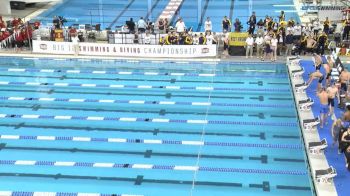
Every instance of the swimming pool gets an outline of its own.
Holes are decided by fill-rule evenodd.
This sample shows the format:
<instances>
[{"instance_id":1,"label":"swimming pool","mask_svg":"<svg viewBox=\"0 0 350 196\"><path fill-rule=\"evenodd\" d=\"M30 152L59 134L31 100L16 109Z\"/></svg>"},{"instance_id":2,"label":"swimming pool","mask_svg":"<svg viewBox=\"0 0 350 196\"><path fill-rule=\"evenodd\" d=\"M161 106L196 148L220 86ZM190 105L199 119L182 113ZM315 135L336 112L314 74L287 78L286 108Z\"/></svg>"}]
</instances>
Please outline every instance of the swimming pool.
<instances>
[{"instance_id":1,"label":"swimming pool","mask_svg":"<svg viewBox=\"0 0 350 196\"><path fill-rule=\"evenodd\" d=\"M202 196L219 195L313 195L312 189L289 82L285 66L281 64L268 63L192 62L100 60L77 59L1 58L0 76L1 109L0 138L0 191L48 192L71 193L86 193L146 195L158 196L171 195L198 195Z\"/></svg>"}]
</instances>

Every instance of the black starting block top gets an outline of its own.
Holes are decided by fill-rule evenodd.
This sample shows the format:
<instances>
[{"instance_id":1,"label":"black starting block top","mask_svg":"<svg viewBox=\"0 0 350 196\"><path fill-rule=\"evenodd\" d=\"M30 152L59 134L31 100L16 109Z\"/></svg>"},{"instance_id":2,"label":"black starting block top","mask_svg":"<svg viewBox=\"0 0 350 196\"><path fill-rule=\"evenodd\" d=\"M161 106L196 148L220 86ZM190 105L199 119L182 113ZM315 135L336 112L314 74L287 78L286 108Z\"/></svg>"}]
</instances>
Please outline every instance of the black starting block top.
<instances>
[{"instance_id":1,"label":"black starting block top","mask_svg":"<svg viewBox=\"0 0 350 196\"><path fill-rule=\"evenodd\" d=\"M314 119L307 119L303 120L303 123L310 123L315 122L319 120L318 117Z\"/></svg>"},{"instance_id":2,"label":"black starting block top","mask_svg":"<svg viewBox=\"0 0 350 196\"><path fill-rule=\"evenodd\" d=\"M332 174L334 171L332 167L330 167L330 168L322 170L316 170L315 172L316 176L320 176L328 174Z\"/></svg>"},{"instance_id":3,"label":"black starting block top","mask_svg":"<svg viewBox=\"0 0 350 196\"><path fill-rule=\"evenodd\" d=\"M295 87L301 87L307 85L304 83L300 84L296 84Z\"/></svg>"},{"instance_id":4,"label":"black starting block top","mask_svg":"<svg viewBox=\"0 0 350 196\"><path fill-rule=\"evenodd\" d=\"M313 102L313 100L309 98L305 100L301 100L297 103L301 104L304 104L309 102Z\"/></svg>"},{"instance_id":5,"label":"black starting block top","mask_svg":"<svg viewBox=\"0 0 350 196\"><path fill-rule=\"evenodd\" d=\"M326 140L324 139L318 142L309 142L309 147L314 147L324 145L326 144Z\"/></svg>"}]
</instances>

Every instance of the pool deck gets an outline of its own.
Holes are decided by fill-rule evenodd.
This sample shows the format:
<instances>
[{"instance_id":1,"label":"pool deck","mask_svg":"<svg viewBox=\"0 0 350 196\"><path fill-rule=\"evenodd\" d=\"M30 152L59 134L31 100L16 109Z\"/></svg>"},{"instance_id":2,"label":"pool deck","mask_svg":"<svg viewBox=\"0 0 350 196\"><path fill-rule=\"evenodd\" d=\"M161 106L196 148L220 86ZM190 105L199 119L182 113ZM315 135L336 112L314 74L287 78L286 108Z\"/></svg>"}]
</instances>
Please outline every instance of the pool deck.
<instances>
[{"instance_id":1,"label":"pool deck","mask_svg":"<svg viewBox=\"0 0 350 196\"><path fill-rule=\"evenodd\" d=\"M324 137L328 141L328 145L329 145L324 154L327 159L329 165L333 166L337 171L337 175L334 180L334 184L338 195L342 196L349 195L348 187L350 186L350 172L345 168L344 154L337 154L337 147L331 145L332 141L332 137L330 132L333 121L328 117L328 125L324 126L324 128L318 128L317 132L322 140ZM306 91L306 95L314 100L314 104L311 111L315 117L319 115L320 108L319 99L315 96L315 91L317 84L315 80ZM313 61L309 60L303 60L301 64L305 71L303 78L305 81L308 77L308 73L314 72ZM344 111L335 106L334 110L336 117L339 119ZM345 58L341 57L343 63L350 63L349 57ZM324 69L322 67L320 72L324 73ZM335 105L337 106L337 102Z\"/></svg>"}]
</instances>

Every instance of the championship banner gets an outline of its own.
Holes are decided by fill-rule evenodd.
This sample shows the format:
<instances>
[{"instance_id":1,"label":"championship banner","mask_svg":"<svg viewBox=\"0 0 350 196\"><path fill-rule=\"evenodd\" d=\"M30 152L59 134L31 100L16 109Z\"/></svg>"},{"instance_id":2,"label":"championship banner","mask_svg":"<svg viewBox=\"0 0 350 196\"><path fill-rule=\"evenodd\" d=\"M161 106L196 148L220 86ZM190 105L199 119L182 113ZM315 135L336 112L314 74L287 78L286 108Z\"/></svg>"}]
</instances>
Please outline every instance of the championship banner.
<instances>
[{"instance_id":1,"label":"championship banner","mask_svg":"<svg viewBox=\"0 0 350 196\"><path fill-rule=\"evenodd\" d=\"M216 45L156 45L124 44L112 44L90 43L83 43L79 43L79 55L111 56L120 57L144 57L149 58L153 57L162 58L172 58L170 57L179 58L207 57L215 57L217 53ZM33 53L58 54L74 54L74 44L71 42L63 42L43 41L33 40Z\"/></svg>"},{"instance_id":2,"label":"championship banner","mask_svg":"<svg viewBox=\"0 0 350 196\"><path fill-rule=\"evenodd\" d=\"M246 44L246 40L248 36L248 32L236 33L238 32L231 32L229 35L229 46L245 46Z\"/></svg>"}]
</instances>

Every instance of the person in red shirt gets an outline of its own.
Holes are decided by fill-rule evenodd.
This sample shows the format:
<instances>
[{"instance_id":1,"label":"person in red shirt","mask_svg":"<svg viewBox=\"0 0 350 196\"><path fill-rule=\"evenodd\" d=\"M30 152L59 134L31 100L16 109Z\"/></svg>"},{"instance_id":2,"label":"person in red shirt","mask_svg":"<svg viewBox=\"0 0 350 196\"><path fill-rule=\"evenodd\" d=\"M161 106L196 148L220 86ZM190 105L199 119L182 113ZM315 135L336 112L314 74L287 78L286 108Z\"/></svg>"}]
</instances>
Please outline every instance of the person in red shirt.
<instances>
[{"instance_id":1,"label":"person in red shirt","mask_svg":"<svg viewBox=\"0 0 350 196\"><path fill-rule=\"evenodd\" d=\"M13 18L13 20L11 22L12 27L16 28L19 24L19 20L18 22L17 18Z\"/></svg>"},{"instance_id":2,"label":"person in red shirt","mask_svg":"<svg viewBox=\"0 0 350 196\"><path fill-rule=\"evenodd\" d=\"M39 21L35 21L34 24L34 29L39 29L39 28L41 24Z\"/></svg>"}]
</instances>

